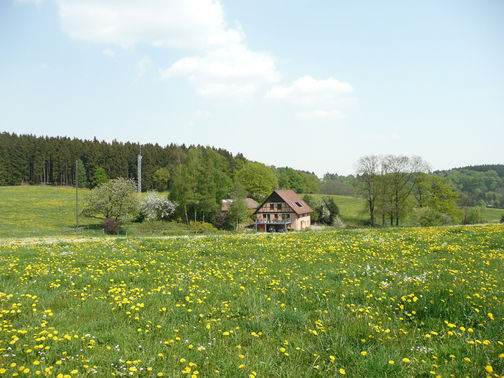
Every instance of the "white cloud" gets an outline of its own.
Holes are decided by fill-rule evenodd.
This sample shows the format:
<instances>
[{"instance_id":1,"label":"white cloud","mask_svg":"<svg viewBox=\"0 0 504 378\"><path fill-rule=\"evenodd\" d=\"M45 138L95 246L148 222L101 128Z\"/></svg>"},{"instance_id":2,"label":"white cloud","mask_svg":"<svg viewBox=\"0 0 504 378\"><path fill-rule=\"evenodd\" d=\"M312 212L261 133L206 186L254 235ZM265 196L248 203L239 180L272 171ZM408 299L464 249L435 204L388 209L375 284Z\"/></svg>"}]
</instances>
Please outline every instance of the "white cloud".
<instances>
[{"instance_id":1,"label":"white cloud","mask_svg":"<svg viewBox=\"0 0 504 378\"><path fill-rule=\"evenodd\" d=\"M347 118L348 116L345 112L350 109L356 100L353 96L354 90L352 86L346 82L342 82L330 77L328 79L318 80L310 76L303 76L294 81L290 86L277 86L270 89L266 95L267 98L290 104L302 109L295 114L299 117L309 119L338 119Z\"/></svg>"},{"instance_id":2,"label":"white cloud","mask_svg":"<svg viewBox=\"0 0 504 378\"><path fill-rule=\"evenodd\" d=\"M209 119L213 117L213 114L210 112L206 110L201 109L197 109L195 113L195 115L197 118L204 119Z\"/></svg>"},{"instance_id":3,"label":"white cloud","mask_svg":"<svg viewBox=\"0 0 504 378\"><path fill-rule=\"evenodd\" d=\"M198 94L204 97L232 97L237 96L242 97L252 95L262 86L276 82L280 76L276 68L275 61L272 55L266 52L258 52L250 50L243 44L236 44L223 48L214 50L203 55L182 58L166 69L160 69L161 77L165 79L176 77L185 77L195 86Z\"/></svg>"},{"instance_id":4,"label":"white cloud","mask_svg":"<svg viewBox=\"0 0 504 378\"><path fill-rule=\"evenodd\" d=\"M235 99L252 96L261 89L265 90L279 81L280 75L273 55L267 52L250 50L245 41L245 33L237 22L232 28L227 24L221 0L54 0L57 4L63 31L74 39L131 49L140 44L162 48L183 49L188 55L158 70L163 79L185 78L194 86L197 94L206 98ZM333 112L344 102L352 101L348 98L343 99L343 95L352 93L353 89L350 84L331 78L324 80L317 80L308 75L295 80L290 86L276 86L267 93L267 98L285 101L307 107L298 111L320 109ZM138 66L138 76L142 77L151 61L142 59ZM111 58L116 54L113 50L106 48L102 52Z\"/></svg>"},{"instance_id":5,"label":"white cloud","mask_svg":"<svg viewBox=\"0 0 504 378\"><path fill-rule=\"evenodd\" d=\"M239 27L235 28L228 28L224 20L224 14L222 6L218 0L184 0L178 1L156 0L57 0L63 30L73 38L91 42L113 44L126 48L130 48L140 43L144 43L159 47L209 49L234 43L240 42L244 37Z\"/></svg>"},{"instance_id":6,"label":"white cloud","mask_svg":"<svg viewBox=\"0 0 504 378\"><path fill-rule=\"evenodd\" d=\"M347 118L349 117L346 114L338 110L326 110L317 109L313 110L295 113L298 117L310 120L337 120Z\"/></svg>"},{"instance_id":7,"label":"white cloud","mask_svg":"<svg viewBox=\"0 0 504 378\"><path fill-rule=\"evenodd\" d=\"M270 98L290 101L306 105L317 105L337 102L342 96L354 92L353 87L348 83L339 81L331 77L324 80L317 80L310 76L303 76L296 80L289 86L285 87L279 86L274 87L267 93L267 97Z\"/></svg>"},{"instance_id":8,"label":"white cloud","mask_svg":"<svg viewBox=\"0 0 504 378\"><path fill-rule=\"evenodd\" d=\"M164 79L179 77L188 79L195 87L198 95L209 98L231 98L252 96L260 86L276 82L279 76L273 56L269 53L250 50L245 43L245 35L239 24L229 28L226 22L223 8L219 0L141 0L57 0L63 30L73 38L96 43L104 43L128 49L138 44L146 44L156 47L187 49L194 51L191 55L178 60L159 72ZM139 70L139 77L145 73L146 63Z\"/></svg>"},{"instance_id":9,"label":"white cloud","mask_svg":"<svg viewBox=\"0 0 504 378\"><path fill-rule=\"evenodd\" d=\"M108 48L106 48L102 50L103 54L109 57L114 58L116 55L115 51L112 50Z\"/></svg>"},{"instance_id":10,"label":"white cloud","mask_svg":"<svg viewBox=\"0 0 504 378\"><path fill-rule=\"evenodd\" d=\"M145 74L149 65L150 65L151 61L151 59L147 57L143 57L138 63L138 72L137 74L139 78L143 77Z\"/></svg>"}]
</instances>

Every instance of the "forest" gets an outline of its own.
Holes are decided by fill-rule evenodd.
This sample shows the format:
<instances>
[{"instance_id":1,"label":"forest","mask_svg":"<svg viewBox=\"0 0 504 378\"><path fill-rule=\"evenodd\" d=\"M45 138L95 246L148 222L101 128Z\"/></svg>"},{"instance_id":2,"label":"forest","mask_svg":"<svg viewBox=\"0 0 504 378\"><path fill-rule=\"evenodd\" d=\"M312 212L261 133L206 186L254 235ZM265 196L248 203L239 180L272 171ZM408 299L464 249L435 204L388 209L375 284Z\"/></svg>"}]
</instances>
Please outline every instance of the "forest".
<instances>
[{"instance_id":1,"label":"forest","mask_svg":"<svg viewBox=\"0 0 504 378\"><path fill-rule=\"evenodd\" d=\"M363 195L358 178L352 175L344 176L333 173L326 173L321 180L313 173L286 167L275 167L249 161L241 153L235 154L223 149L205 146L142 144L142 190L170 191L170 197L180 205L179 209L184 208L184 214L197 212L209 220L215 217L222 199L231 196L239 189L245 189L249 196L260 200L273 188L291 189L299 193L312 193L344 195ZM45 137L30 135L20 135L4 132L0 134L0 185L44 184L69 186L75 184L76 161L79 168L79 186L92 188L105 180L119 177L137 179L137 157L141 147L136 143L112 141L86 140L64 137ZM434 172L435 176L442 177L458 194L458 206L478 206L504 208L504 165L482 165Z\"/></svg>"},{"instance_id":2,"label":"forest","mask_svg":"<svg viewBox=\"0 0 504 378\"><path fill-rule=\"evenodd\" d=\"M433 173L447 179L451 186L459 192L459 204L462 206L482 206L500 208L504 208L504 164L497 165L486 165L470 166L435 172Z\"/></svg>"}]
</instances>

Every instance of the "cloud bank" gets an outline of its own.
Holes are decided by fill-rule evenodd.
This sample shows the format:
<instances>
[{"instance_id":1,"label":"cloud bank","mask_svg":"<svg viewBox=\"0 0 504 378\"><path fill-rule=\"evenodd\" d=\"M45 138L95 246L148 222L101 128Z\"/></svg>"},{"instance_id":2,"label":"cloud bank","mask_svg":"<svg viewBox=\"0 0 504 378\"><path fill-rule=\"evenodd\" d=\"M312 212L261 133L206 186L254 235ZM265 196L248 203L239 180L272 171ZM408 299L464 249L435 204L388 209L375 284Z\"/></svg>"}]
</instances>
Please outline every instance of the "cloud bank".
<instances>
[{"instance_id":1,"label":"cloud bank","mask_svg":"<svg viewBox=\"0 0 504 378\"><path fill-rule=\"evenodd\" d=\"M319 80L307 75L294 80L290 85L280 85L281 76L273 54L269 52L252 50L247 46L245 33L237 22L233 28L227 24L223 6L218 0L55 0L64 32L74 39L132 50L139 44L162 48L175 49L187 55L158 70L161 79L184 78L195 88L197 95L207 99L231 99L248 98L260 94L269 101L296 106L298 117L314 119L341 119L347 116L343 110L353 99L354 88L348 83L339 81L331 77ZM148 65L154 63L144 57L138 64L138 77L144 76ZM113 58L116 53L108 47L102 53Z\"/></svg>"}]
</instances>

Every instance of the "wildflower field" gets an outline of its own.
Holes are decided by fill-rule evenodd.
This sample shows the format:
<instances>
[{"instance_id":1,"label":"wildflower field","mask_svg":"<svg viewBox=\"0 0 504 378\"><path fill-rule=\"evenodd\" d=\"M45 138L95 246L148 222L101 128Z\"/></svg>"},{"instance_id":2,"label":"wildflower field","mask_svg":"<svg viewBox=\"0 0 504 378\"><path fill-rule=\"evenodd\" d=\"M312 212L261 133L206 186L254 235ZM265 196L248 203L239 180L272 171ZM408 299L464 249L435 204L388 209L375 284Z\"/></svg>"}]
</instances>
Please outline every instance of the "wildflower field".
<instances>
[{"instance_id":1,"label":"wildflower field","mask_svg":"<svg viewBox=\"0 0 504 378\"><path fill-rule=\"evenodd\" d=\"M0 374L26 376L41 375L64 376L218 376L238 377L283 376L287 377L344 375L351 376L498 376L504 374L504 225L303 233L268 235L246 235L162 239L110 238L53 243L8 239L0 240Z\"/></svg>"}]
</instances>

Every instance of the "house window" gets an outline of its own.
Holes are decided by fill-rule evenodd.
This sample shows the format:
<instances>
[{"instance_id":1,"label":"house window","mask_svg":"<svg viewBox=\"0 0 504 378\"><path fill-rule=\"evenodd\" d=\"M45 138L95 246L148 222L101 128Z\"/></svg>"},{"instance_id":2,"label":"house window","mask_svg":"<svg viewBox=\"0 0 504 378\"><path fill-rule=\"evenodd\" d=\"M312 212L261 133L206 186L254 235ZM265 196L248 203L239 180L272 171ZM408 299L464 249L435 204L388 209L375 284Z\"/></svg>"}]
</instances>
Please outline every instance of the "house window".
<instances>
[{"instance_id":1,"label":"house window","mask_svg":"<svg viewBox=\"0 0 504 378\"><path fill-rule=\"evenodd\" d=\"M295 202L298 207L303 207L303 205L299 202Z\"/></svg>"},{"instance_id":2,"label":"house window","mask_svg":"<svg viewBox=\"0 0 504 378\"><path fill-rule=\"evenodd\" d=\"M279 202L277 205L277 210L281 210L282 206L281 202L280 204Z\"/></svg>"},{"instance_id":3,"label":"house window","mask_svg":"<svg viewBox=\"0 0 504 378\"><path fill-rule=\"evenodd\" d=\"M290 215L288 214L283 214L282 217L285 221L286 220L290 219Z\"/></svg>"},{"instance_id":4,"label":"house window","mask_svg":"<svg viewBox=\"0 0 504 378\"><path fill-rule=\"evenodd\" d=\"M270 203L270 210L274 210L274 204L272 203Z\"/></svg>"},{"instance_id":5,"label":"house window","mask_svg":"<svg viewBox=\"0 0 504 378\"><path fill-rule=\"evenodd\" d=\"M266 214L263 214L263 218L266 218Z\"/></svg>"},{"instance_id":6,"label":"house window","mask_svg":"<svg viewBox=\"0 0 504 378\"><path fill-rule=\"evenodd\" d=\"M278 214L274 214L275 219L278 219Z\"/></svg>"}]
</instances>

